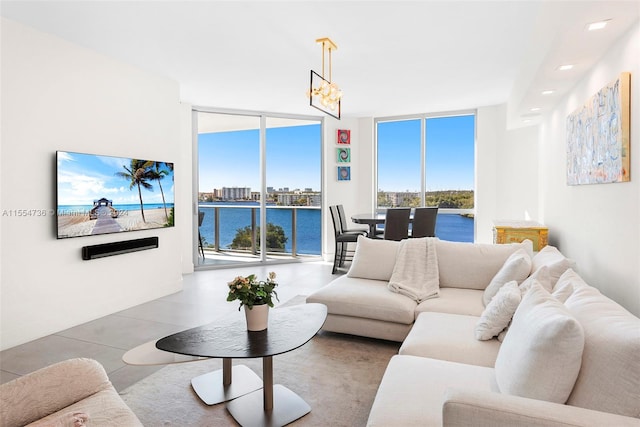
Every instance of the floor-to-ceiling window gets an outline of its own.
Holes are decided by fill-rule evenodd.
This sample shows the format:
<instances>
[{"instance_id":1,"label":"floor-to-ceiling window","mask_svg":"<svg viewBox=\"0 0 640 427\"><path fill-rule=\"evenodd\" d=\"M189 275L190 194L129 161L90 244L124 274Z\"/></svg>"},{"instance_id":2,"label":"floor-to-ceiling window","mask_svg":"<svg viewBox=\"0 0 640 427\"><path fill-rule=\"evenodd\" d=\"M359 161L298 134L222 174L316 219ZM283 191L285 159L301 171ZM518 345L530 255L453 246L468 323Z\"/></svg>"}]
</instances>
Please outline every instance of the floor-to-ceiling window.
<instances>
[{"instance_id":1,"label":"floor-to-ceiling window","mask_svg":"<svg viewBox=\"0 0 640 427\"><path fill-rule=\"evenodd\" d=\"M197 187L197 200L200 222L198 226L196 266L216 266L247 262L285 261L321 255L321 123L320 119L289 117L279 117L258 113L246 115L216 111L200 110L194 113L197 131L196 149L198 166Z\"/></svg>"},{"instance_id":2,"label":"floor-to-ceiling window","mask_svg":"<svg viewBox=\"0 0 640 427\"><path fill-rule=\"evenodd\" d=\"M474 238L474 172L475 112L461 112L453 114L428 114L400 117L376 119L377 201L377 210L396 207L440 206L436 227L436 236L444 240L472 242Z\"/></svg>"}]
</instances>

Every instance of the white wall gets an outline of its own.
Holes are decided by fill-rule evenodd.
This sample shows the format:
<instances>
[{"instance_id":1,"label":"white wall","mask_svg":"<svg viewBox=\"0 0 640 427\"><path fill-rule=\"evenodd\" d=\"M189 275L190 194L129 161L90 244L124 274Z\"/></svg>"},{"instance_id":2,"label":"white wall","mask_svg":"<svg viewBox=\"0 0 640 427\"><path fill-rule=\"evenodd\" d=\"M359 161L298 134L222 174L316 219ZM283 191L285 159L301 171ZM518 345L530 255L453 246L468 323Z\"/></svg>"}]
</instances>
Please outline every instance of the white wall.
<instances>
[{"instance_id":1,"label":"white wall","mask_svg":"<svg viewBox=\"0 0 640 427\"><path fill-rule=\"evenodd\" d=\"M505 112L503 107L485 107L477 109L476 124L475 167L475 190L474 194L475 218L475 241L481 243L489 243L493 241L492 232L493 220L496 219L496 210L497 202L500 198L496 191L498 178L497 163L498 146L504 144L504 120Z\"/></svg>"},{"instance_id":2,"label":"white wall","mask_svg":"<svg viewBox=\"0 0 640 427\"><path fill-rule=\"evenodd\" d=\"M176 174L175 183L178 187L187 167L177 147L180 125L178 85L174 82L145 72L2 18L2 53L1 212L18 209L55 209L55 151L64 150L175 162ZM57 240L55 236L55 219L54 215L21 217L2 215L1 220L1 297L0 348L5 349L177 291L181 288L181 261L178 235L182 222L177 227L128 233L124 235L106 235ZM81 246L150 236L159 236L160 248L88 261L81 260ZM188 207L177 205L175 214L177 219L189 214Z\"/></svg>"},{"instance_id":3,"label":"white wall","mask_svg":"<svg viewBox=\"0 0 640 427\"><path fill-rule=\"evenodd\" d=\"M327 116L324 121L323 136L324 169L323 184L323 210L325 214L323 220L324 231L323 236L323 256L325 260L333 261L334 245L334 230L329 209L330 205L342 204L348 216L363 211L358 202L362 188L369 188L370 180L369 176L362 176L367 168L367 158L363 158L363 152L367 151L369 142L361 134L359 127L359 121L355 119L343 118L339 121ZM347 147L351 147L351 163L339 165L350 166L351 170L351 181L337 181L337 156L336 149L345 146L336 144L337 129L347 129L351 131L351 144Z\"/></svg>"},{"instance_id":4,"label":"white wall","mask_svg":"<svg viewBox=\"0 0 640 427\"><path fill-rule=\"evenodd\" d=\"M477 116L476 167L476 242L493 242L493 220L507 219L512 220L529 220L543 222L539 209L538 192L538 127L534 126L508 130L505 105L479 108Z\"/></svg>"},{"instance_id":5,"label":"white wall","mask_svg":"<svg viewBox=\"0 0 640 427\"><path fill-rule=\"evenodd\" d=\"M579 273L588 282L635 314L640 316L640 82L640 23L620 39L588 74L559 104L542 122L540 136L539 168L541 205L545 223L549 226L549 237L551 244L558 246L566 255L576 260ZM631 71L631 182L610 184L566 186L566 151L565 118L605 85L619 76L622 71Z\"/></svg>"}]
</instances>

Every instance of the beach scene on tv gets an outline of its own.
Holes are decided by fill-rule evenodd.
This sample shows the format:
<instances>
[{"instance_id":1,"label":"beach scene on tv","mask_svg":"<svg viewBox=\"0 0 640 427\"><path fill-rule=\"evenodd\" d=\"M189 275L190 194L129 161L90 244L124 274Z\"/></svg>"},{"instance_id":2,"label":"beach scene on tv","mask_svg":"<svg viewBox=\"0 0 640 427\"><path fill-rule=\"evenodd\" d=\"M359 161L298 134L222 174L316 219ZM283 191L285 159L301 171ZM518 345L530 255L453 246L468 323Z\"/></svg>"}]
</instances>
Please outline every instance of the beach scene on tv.
<instances>
[{"instance_id":1,"label":"beach scene on tv","mask_svg":"<svg viewBox=\"0 0 640 427\"><path fill-rule=\"evenodd\" d=\"M147 160L58 151L57 156L57 237L63 238L167 227L174 226L174 176L173 163Z\"/></svg>"}]
</instances>

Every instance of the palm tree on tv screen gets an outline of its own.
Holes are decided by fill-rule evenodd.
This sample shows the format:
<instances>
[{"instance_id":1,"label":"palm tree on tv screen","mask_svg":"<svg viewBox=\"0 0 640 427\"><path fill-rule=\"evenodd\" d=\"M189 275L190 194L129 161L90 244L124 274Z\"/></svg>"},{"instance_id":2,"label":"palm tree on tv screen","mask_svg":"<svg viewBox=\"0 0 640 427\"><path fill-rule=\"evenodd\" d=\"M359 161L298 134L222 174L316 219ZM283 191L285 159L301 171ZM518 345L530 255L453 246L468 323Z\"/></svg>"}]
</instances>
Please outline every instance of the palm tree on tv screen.
<instances>
[{"instance_id":1,"label":"palm tree on tv screen","mask_svg":"<svg viewBox=\"0 0 640 427\"><path fill-rule=\"evenodd\" d=\"M151 170L149 172L152 180L157 180L161 192L165 214L165 217L168 221L168 215L166 205L165 197L161 181L163 179L171 173L166 169L161 169L163 163L167 167L172 169L172 164L168 164L163 162L157 162L153 161Z\"/></svg>"},{"instance_id":2,"label":"palm tree on tv screen","mask_svg":"<svg viewBox=\"0 0 640 427\"><path fill-rule=\"evenodd\" d=\"M144 212L141 190L141 186L150 191L153 191L153 186L147 181L154 179L152 174L149 168L153 162L135 159L131 159L130 165L129 167L122 165L126 172L116 172L116 176L122 177L130 182L129 189L131 190L134 186L137 186L140 203L142 219L146 223Z\"/></svg>"}]
</instances>

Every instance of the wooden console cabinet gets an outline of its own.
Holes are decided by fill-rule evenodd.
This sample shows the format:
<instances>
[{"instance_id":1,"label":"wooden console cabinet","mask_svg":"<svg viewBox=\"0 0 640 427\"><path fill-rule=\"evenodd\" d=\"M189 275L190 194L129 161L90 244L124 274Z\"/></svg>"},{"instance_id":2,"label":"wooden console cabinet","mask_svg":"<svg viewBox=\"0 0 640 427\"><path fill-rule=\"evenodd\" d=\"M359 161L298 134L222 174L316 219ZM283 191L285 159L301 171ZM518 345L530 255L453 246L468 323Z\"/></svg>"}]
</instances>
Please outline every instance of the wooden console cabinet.
<instances>
[{"instance_id":1,"label":"wooden console cabinet","mask_svg":"<svg viewBox=\"0 0 640 427\"><path fill-rule=\"evenodd\" d=\"M500 244L511 243L518 243L529 238L533 243L533 250L538 251L548 244L548 227L534 221L494 220L493 235L494 243Z\"/></svg>"}]
</instances>

